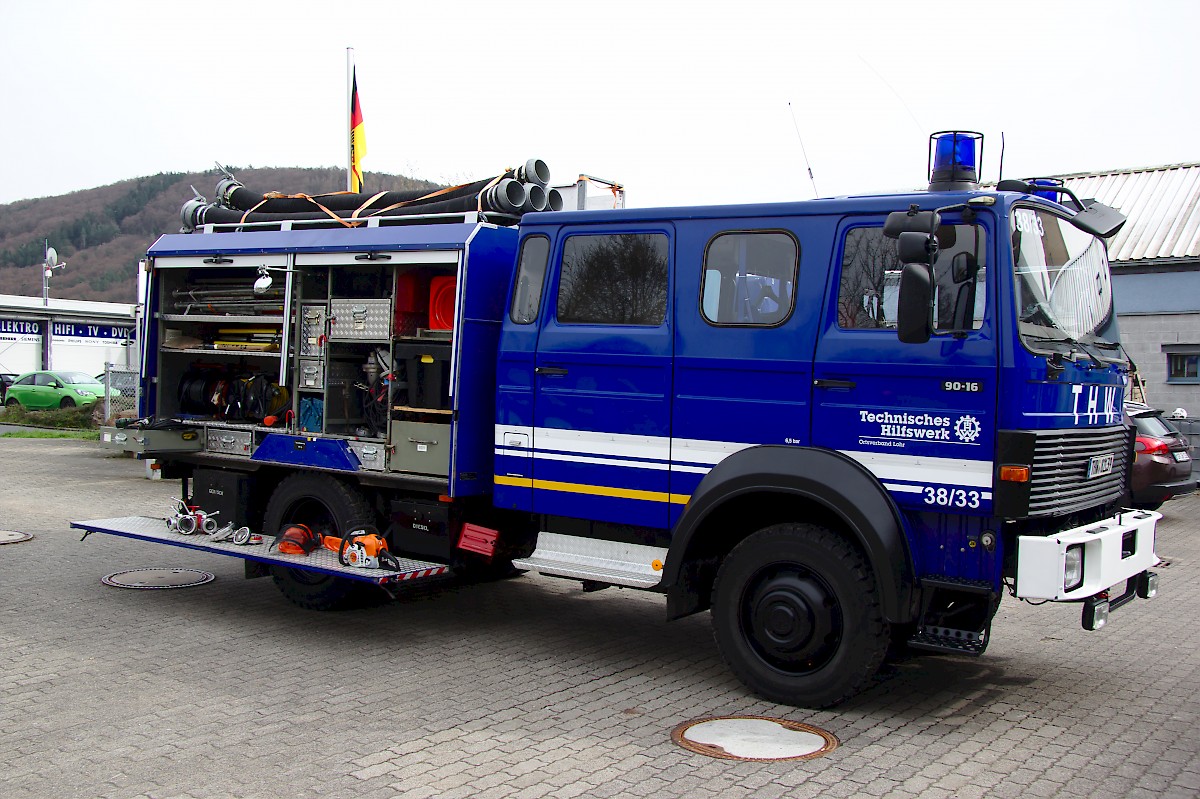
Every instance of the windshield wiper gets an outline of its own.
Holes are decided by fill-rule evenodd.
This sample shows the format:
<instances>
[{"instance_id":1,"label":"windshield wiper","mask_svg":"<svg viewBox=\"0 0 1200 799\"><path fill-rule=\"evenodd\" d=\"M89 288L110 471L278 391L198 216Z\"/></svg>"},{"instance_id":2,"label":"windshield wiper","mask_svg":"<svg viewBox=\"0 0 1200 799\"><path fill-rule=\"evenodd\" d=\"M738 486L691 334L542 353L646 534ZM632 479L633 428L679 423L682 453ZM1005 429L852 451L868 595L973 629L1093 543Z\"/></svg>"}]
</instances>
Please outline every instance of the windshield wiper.
<instances>
[{"instance_id":1,"label":"windshield wiper","mask_svg":"<svg viewBox=\"0 0 1200 799\"><path fill-rule=\"evenodd\" d=\"M1045 343L1051 342L1068 345L1068 351L1065 357L1075 362L1074 355L1076 351L1088 357L1097 368L1104 368L1105 364L1096 354L1088 349L1087 345L1058 328L1049 328L1023 323L1023 324L1041 328L1038 333L1022 331L1021 335L1030 340ZM1046 335L1051 331L1058 335Z\"/></svg>"}]
</instances>

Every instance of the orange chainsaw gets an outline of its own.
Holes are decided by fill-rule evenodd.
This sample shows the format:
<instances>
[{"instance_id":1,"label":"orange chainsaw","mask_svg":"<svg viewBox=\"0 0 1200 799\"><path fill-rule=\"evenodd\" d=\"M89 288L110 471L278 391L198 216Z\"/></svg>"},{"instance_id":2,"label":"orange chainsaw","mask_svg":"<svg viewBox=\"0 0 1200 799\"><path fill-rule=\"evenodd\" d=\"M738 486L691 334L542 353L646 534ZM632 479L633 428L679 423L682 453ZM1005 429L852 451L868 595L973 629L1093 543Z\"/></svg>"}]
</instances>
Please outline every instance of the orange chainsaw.
<instances>
[{"instance_id":1,"label":"orange chainsaw","mask_svg":"<svg viewBox=\"0 0 1200 799\"><path fill-rule=\"evenodd\" d=\"M339 563L346 566L362 568L382 568L400 570L400 564L396 557L389 552L386 540L372 528L362 528L348 531L343 537L324 535L322 543L325 548L338 554Z\"/></svg>"}]
</instances>

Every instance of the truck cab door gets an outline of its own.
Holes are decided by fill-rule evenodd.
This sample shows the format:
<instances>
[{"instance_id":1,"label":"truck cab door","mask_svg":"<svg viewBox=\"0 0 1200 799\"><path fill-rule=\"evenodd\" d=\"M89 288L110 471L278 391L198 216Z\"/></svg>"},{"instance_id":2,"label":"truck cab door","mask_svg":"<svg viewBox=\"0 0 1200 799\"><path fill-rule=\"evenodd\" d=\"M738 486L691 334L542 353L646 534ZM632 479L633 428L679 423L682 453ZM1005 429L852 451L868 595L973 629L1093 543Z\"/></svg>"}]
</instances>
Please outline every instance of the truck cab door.
<instances>
[{"instance_id":1,"label":"truck cab door","mask_svg":"<svg viewBox=\"0 0 1200 799\"><path fill-rule=\"evenodd\" d=\"M498 507L527 511L533 511L533 449L535 357L546 276L551 246L550 237L542 232L535 232L522 238L517 261L517 272L506 317L502 322L496 377L497 382L493 503Z\"/></svg>"},{"instance_id":2,"label":"truck cab door","mask_svg":"<svg viewBox=\"0 0 1200 799\"><path fill-rule=\"evenodd\" d=\"M533 504L534 512L614 523L666 528L668 520L673 337L669 298L673 228L668 224L564 228L559 234L551 260L551 272L534 363Z\"/></svg>"},{"instance_id":3,"label":"truck cab door","mask_svg":"<svg viewBox=\"0 0 1200 799\"><path fill-rule=\"evenodd\" d=\"M897 337L896 314L900 267L894 241L882 235L883 218L846 220L840 227L829 296L817 343L812 394L812 443L841 451L874 473L901 508L986 515L991 512L998 367L994 318L994 275L989 275L995 226L983 214L976 225L955 224L949 217L938 232L943 247L934 266L937 293L934 337L922 344L902 344ZM957 317L962 330L951 334Z\"/></svg>"}]
</instances>

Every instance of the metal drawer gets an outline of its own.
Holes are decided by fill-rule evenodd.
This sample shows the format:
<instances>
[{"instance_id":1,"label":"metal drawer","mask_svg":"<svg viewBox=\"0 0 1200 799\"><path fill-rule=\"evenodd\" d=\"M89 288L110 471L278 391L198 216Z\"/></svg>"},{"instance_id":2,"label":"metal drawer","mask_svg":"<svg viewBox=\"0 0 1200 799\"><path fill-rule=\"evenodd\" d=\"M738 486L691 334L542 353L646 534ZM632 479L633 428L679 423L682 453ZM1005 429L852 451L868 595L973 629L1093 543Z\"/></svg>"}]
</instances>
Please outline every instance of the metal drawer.
<instances>
[{"instance_id":1,"label":"metal drawer","mask_svg":"<svg viewBox=\"0 0 1200 799\"><path fill-rule=\"evenodd\" d=\"M206 439L206 451L216 453L249 457L253 450L253 438L254 434L252 430L238 430L219 428L208 428Z\"/></svg>"},{"instance_id":2,"label":"metal drawer","mask_svg":"<svg viewBox=\"0 0 1200 799\"><path fill-rule=\"evenodd\" d=\"M386 446L381 442L347 441L348 445L357 457L363 469L374 471L384 471Z\"/></svg>"},{"instance_id":3,"label":"metal drawer","mask_svg":"<svg viewBox=\"0 0 1200 799\"><path fill-rule=\"evenodd\" d=\"M301 357L322 357L324 352L325 339L327 335L326 312L325 306L303 305L301 311L301 327L299 353Z\"/></svg>"},{"instance_id":4,"label":"metal drawer","mask_svg":"<svg viewBox=\"0 0 1200 799\"><path fill-rule=\"evenodd\" d=\"M390 339L391 305L389 299L358 299L354 300L330 300L329 340L334 341L386 340Z\"/></svg>"},{"instance_id":5,"label":"metal drawer","mask_svg":"<svg viewBox=\"0 0 1200 799\"><path fill-rule=\"evenodd\" d=\"M198 451L202 448L204 440L204 432L203 428L170 430L143 430L132 428L102 427L100 431L100 443L102 448L116 452L128 452L141 454Z\"/></svg>"},{"instance_id":6,"label":"metal drawer","mask_svg":"<svg viewBox=\"0 0 1200 799\"><path fill-rule=\"evenodd\" d=\"M299 363L298 387L304 389L324 389L324 365L322 360L306 360L302 359Z\"/></svg>"},{"instance_id":7,"label":"metal drawer","mask_svg":"<svg viewBox=\"0 0 1200 799\"><path fill-rule=\"evenodd\" d=\"M391 425L391 439L393 450L390 469L394 471L404 471L448 477L449 471L451 426L447 424L393 421Z\"/></svg>"}]
</instances>

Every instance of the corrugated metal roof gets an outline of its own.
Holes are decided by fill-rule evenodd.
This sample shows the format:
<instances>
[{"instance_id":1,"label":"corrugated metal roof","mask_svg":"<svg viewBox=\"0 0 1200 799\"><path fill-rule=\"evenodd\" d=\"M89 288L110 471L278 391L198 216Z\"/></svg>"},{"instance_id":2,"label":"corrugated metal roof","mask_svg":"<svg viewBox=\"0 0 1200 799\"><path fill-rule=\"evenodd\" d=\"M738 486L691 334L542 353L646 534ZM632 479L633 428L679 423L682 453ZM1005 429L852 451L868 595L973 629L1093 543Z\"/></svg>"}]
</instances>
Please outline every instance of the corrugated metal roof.
<instances>
[{"instance_id":1,"label":"corrugated metal roof","mask_svg":"<svg viewBox=\"0 0 1200 799\"><path fill-rule=\"evenodd\" d=\"M1109 259L1116 265L1164 259L1200 259L1200 162L1097 173L1061 175L1066 185L1082 199L1093 198L1122 212L1128 219L1125 225L1108 243Z\"/></svg>"}]
</instances>

